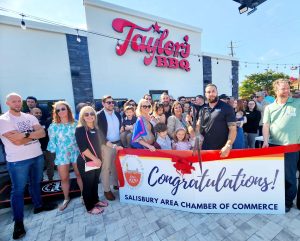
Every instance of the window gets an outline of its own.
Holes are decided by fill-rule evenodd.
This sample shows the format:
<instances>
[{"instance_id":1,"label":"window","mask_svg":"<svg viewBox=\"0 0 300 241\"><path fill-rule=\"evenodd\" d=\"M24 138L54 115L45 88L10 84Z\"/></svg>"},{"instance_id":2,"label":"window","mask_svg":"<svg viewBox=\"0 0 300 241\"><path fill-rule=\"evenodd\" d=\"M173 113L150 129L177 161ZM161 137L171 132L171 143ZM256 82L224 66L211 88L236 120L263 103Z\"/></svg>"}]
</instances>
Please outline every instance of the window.
<instances>
[{"instance_id":1,"label":"window","mask_svg":"<svg viewBox=\"0 0 300 241\"><path fill-rule=\"evenodd\" d=\"M150 90L149 93L151 96L153 101L158 100L160 100L160 97L162 93L166 92L168 95L168 90Z\"/></svg>"}]
</instances>

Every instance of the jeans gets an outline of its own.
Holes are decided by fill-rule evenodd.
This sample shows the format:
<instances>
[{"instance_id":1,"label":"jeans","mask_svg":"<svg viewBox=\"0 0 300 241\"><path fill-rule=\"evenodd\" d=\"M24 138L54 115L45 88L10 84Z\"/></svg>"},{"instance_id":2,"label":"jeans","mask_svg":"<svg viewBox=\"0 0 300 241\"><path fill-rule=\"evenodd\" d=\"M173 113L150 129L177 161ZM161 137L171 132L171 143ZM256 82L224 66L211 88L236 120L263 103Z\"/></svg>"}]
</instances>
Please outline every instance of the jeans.
<instances>
[{"instance_id":1,"label":"jeans","mask_svg":"<svg viewBox=\"0 0 300 241\"><path fill-rule=\"evenodd\" d=\"M41 155L30 159L14 162L7 162L7 167L11 180L12 184L11 195L11 205L13 213L14 219L15 222L23 221L24 213L24 190L28 180L29 186L29 191L35 208L38 208L42 206L41 192L40 187L40 183L42 179L43 175L43 171L44 161L43 155Z\"/></svg>"},{"instance_id":2,"label":"jeans","mask_svg":"<svg viewBox=\"0 0 300 241\"><path fill-rule=\"evenodd\" d=\"M121 133L120 136L121 142L123 147L125 148L129 148L131 147L131 143L132 133L131 131L125 131Z\"/></svg>"},{"instance_id":3,"label":"jeans","mask_svg":"<svg viewBox=\"0 0 300 241\"><path fill-rule=\"evenodd\" d=\"M245 133L245 148L255 148L255 138L258 137L258 133Z\"/></svg>"}]
</instances>

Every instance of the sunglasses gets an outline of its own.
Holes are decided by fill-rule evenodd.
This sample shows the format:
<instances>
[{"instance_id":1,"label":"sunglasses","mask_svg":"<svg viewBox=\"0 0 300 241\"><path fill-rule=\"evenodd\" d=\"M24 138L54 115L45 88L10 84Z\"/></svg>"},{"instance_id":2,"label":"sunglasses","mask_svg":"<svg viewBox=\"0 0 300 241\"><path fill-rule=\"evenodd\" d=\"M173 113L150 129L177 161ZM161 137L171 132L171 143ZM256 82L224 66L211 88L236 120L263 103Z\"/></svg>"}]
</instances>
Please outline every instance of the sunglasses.
<instances>
[{"instance_id":1,"label":"sunglasses","mask_svg":"<svg viewBox=\"0 0 300 241\"><path fill-rule=\"evenodd\" d=\"M106 101L108 102L104 102L109 105L113 104L114 106L115 102L113 101Z\"/></svg>"},{"instance_id":2,"label":"sunglasses","mask_svg":"<svg viewBox=\"0 0 300 241\"><path fill-rule=\"evenodd\" d=\"M143 105L141 107L144 109L148 109L146 108L150 109L151 107L151 105Z\"/></svg>"},{"instance_id":3,"label":"sunglasses","mask_svg":"<svg viewBox=\"0 0 300 241\"><path fill-rule=\"evenodd\" d=\"M84 112L84 117L93 116L95 116L95 113L94 112L90 112L88 113L87 111L85 114Z\"/></svg>"},{"instance_id":4,"label":"sunglasses","mask_svg":"<svg viewBox=\"0 0 300 241\"><path fill-rule=\"evenodd\" d=\"M56 109L56 112L59 113L61 111L66 111L67 109L63 107L60 109Z\"/></svg>"}]
</instances>

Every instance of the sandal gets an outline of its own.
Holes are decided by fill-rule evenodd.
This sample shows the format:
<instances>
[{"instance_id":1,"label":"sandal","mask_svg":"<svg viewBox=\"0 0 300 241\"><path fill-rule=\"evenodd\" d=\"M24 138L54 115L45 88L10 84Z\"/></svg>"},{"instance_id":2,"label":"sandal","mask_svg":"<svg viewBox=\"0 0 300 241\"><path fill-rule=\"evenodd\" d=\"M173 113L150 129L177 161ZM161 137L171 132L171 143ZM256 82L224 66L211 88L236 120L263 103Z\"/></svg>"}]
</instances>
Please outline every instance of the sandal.
<instances>
[{"instance_id":1,"label":"sandal","mask_svg":"<svg viewBox=\"0 0 300 241\"><path fill-rule=\"evenodd\" d=\"M106 201L100 201L94 205L96 206L94 207L106 207L110 204Z\"/></svg>"},{"instance_id":2,"label":"sandal","mask_svg":"<svg viewBox=\"0 0 300 241\"><path fill-rule=\"evenodd\" d=\"M95 207L89 211L88 212L89 214L96 215L100 214L104 212L104 209L103 208Z\"/></svg>"},{"instance_id":3,"label":"sandal","mask_svg":"<svg viewBox=\"0 0 300 241\"><path fill-rule=\"evenodd\" d=\"M62 211L67 208L68 204L70 203L70 199L66 199L68 200L64 200L61 206L59 206L59 210Z\"/></svg>"}]
</instances>

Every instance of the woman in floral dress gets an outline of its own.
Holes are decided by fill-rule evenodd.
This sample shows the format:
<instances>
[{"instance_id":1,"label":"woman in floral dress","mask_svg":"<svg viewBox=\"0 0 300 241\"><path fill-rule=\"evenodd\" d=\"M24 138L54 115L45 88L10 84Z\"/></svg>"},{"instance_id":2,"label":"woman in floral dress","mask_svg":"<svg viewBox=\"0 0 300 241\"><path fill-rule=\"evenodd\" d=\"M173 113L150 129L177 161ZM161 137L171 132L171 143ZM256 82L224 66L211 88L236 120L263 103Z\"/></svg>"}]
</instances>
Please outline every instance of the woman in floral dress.
<instances>
[{"instance_id":1,"label":"woman in floral dress","mask_svg":"<svg viewBox=\"0 0 300 241\"><path fill-rule=\"evenodd\" d=\"M47 150L51 152L57 154L54 162L57 167L61 180L61 184L64 196L63 204L59 206L59 210L62 211L67 207L70 201L69 192L70 185L69 178L69 168L70 164L72 164L79 188L82 190L82 181L78 170L76 161L79 154L79 150L76 142L75 135L75 131L77 123L74 119L71 109L68 103L64 101L59 101L53 104L53 120L52 124L48 127L49 141Z\"/></svg>"}]
</instances>

